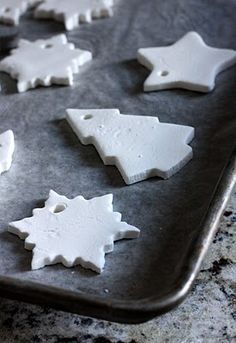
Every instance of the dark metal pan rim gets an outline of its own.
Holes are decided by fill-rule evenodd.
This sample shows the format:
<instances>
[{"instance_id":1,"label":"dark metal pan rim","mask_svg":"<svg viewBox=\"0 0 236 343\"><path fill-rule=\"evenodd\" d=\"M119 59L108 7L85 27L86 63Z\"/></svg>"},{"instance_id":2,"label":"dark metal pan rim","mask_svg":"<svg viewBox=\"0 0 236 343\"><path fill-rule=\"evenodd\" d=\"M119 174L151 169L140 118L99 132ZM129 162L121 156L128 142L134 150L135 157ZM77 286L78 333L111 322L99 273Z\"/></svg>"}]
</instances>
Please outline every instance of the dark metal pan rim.
<instances>
[{"instance_id":1,"label":"dark metal pan rim","mask_svg":"<svg viewBox=\"0 0 236 343\"><path fill-rule=\"evenodd\" d=\"M51 307L62 310L83 315L92 316L100 319L111 320L123 323L140 323L151 319L157 315L164 313L178 305L187 295L200 268L201 263L205 255L215 233L221 216L231 193L236 182L236 150L234 150L228 164L225 168L220 178L207 212L202 222L202 226L201 234L190 246L188 255L185 257L186 265L182 273L182 277L172 291L161 297L152 296L137 300L129 300L129 301L114 299L113 300L93 295L88 295L67 290L62 290L57 287L45 285L35 282L18 280L10 276L0 276L0 292L1 296L5 297L37 304L47 304Z\"/></svg>"}]
</instances>

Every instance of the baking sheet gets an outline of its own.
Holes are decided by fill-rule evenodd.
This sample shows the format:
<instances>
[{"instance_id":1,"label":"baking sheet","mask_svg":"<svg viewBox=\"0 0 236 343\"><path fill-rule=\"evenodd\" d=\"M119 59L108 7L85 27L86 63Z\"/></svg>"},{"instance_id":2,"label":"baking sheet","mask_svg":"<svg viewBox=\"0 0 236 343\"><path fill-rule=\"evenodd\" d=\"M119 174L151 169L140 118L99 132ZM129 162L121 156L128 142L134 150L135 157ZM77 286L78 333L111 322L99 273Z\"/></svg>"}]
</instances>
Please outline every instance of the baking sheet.
<instances>
[{"instance_id":1,"label":"baking sheet","mask_svg":"<svg viewBox=\"0 0 236 343\"><path fill-rule=\"evenodd\" d=\"M216 47L236 49L235 11L236 5L235 0L197 1L192 0L166 1L121 0L116 2L113 18L97 20L90 24L84 24L74 31L67 33L68 39L80 48L92 51L94 60L82 68L80 74L75 76L74 87L60 87L40 88L17 95L15 82L5 74L0 74L1 90L0 103L1 132L11 128L15 133L16 147L12 169L0 177L0 276L12 277L26 284L31 281L88 296L94 295L111 302L115 299L130 301L152 297L161 298L173 291L182 276L192 241L202 234L201 220L207 209L215 187L232 151L236 136L235 104L236 68L232 67L218 76L215 91L206 95L188 91L178 90L144 93L141 86L150 72L136 61L137 48L173 44L187 32L193 30L197 31L208 44ZM87 198L114 193L114 210L123 213L123 220L141 229L141 238L134 240L117 242L113 253L106 255L105 271L100 275L79 267L67 269L61 265L52 266L36 271L30 271L31 253L25 250L22 241L6 232L8 222L30 216L33 208L42 206L51 189L70 198L80 194ZM197 134L191 144L194 154L193 160L168 181L155 178L129 186L125 185L117 169L112 166L104 166L94 147L81 145L65 120L65 108L118 108L125 114L156 116L163 122L194 126ZM32 40L46 38L64 32L64 26L58 22L33 20L31 11L21 19L21 37Z\"/></svg>"}]
</instances>

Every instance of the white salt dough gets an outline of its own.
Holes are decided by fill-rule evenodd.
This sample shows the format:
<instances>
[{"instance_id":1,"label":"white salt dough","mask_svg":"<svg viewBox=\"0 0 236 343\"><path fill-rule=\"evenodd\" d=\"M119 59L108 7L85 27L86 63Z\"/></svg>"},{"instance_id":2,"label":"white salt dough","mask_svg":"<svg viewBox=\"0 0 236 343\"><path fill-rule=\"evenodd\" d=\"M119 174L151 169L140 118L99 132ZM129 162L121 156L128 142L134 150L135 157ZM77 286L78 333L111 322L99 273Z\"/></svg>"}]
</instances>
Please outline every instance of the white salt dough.
<instances>
[{"instance_id":1,"label":"white salt dough","mask_svg":"<svg viewBox=\"0 0 236 343\"><path fill-rule=\"evenodd\" d=\"M20 16L25 13L28 8L37 4L41 1L39 0L0 0L0 22L13 25L18 25L19 23Z\"/></svg>"},{"instance_id":2,"label":"white salt dough","mask_svg":"<svg viewBox=\"0 0 236 343\"><path fill-rule=\"evenodd\" d=\"M138 50L138 61L152 71L150 75L146 80L144 84L144 91L151 91L175 88L184 88L190 90L202 92L209 92L213 90L215 86L215 79L218 73L233 65L236 61L236 50L218 49L207 46L199 34L195 32L189 32L173 45L165 47L142 48Z\"/></svg>"},{"instance_id":3,"label":"white salt dough","mask_svg":"<svg viewBox=\"0 0 236 343\"><path fill-rule=\"evenodd\" d=\"M52 18L58 21L63 21L67 30L71 30L79 26L79 22L91 22L92 18L98 18L106 16L111 16L112 12L113 0L46 0L36 8L35 13L35 17L44 19L47 18Z\"/></svg>"},{"instance_id":4,"label":"white salt dough","mask_svg":"<svg viewBox=\"0 0 236 343\"><path fill-rule=\"evenodd\" d=\"M45 86L49 86L53 84L68 85L73 85L73 73L79 73L79 66L81 66L92 59L92 56L90 52L85 50L75 49L74 44L68 43L65 35L61 34L45 40L39 40L32 42L25 40L20 40L18 48L11 51L11 56L7 57L0 62L0 70L10 74L14 78L18 80L17 87L19 92L24 92L30 88L34 88L39 85Z\"/></svg>"},{"instance_id":5,"label":"white salt dough","mask_svg":"<svg viewBox=\"0 0 236 343\"><path fill-rule=\"evenodd\" d=\"M116 165L127 185L155 176L159 176L166 179L175 173L187 163L192 157L192 148L187 145L194 138L194 128L188 126L160 123L157 117L126 115L121 115L118 109L83 110L69 109L67 112L67 119L77 136L83 144L94 144L105 165Z\"/></svg>"},{"instance_id":6,"label":"white salt dough","mask_svg":"<svg viewBox=\"0 0 236 343\"><path fill-rule=\"evenodd\" d=\"M12 158L14 150L14 135L12 131L10 130L8 130L1 134L0 135L0 174L4 172L4 171L8 171L10 169L12 162Z\"/></svg>"},{"instance_id":7,"label":"white salt dough","mask_svg":"<svg viewBox=\"0 0 236 343\"><path fill-rule=\"evenodd\" d=\"M121 214L117 212L113 212L113 195L110 194L89 200L85 200L82 196L78 196L72 199L62 196L51 190L48 199L45 203L45 207L40 209L34 209L32 217L17 221L9 224L9 231L14 234L25 240L25 249L33 250L32 269L38 269L51 264L61 263L68 268L79 264L85 268L89 268L101 274L105 263L105 254L113 251L115 240L135 238L139 236L140 230L133 226L121 221Z\"/></svg>"}]
</instances>

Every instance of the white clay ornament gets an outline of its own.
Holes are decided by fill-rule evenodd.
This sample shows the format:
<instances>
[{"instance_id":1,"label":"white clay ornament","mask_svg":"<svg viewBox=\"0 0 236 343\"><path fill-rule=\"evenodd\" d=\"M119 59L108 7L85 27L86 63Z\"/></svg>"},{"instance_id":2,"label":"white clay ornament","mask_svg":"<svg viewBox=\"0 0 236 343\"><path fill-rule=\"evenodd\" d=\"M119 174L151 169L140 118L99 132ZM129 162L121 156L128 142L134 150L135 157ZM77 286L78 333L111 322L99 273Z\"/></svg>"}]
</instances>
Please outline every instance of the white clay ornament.
<instances>
[{"instance_id":1,"label":"white clay ornament","mask_svg":"<svg viewBox=\"0 0 236 343\"><path fill-rule=\"evenodd\" d=\"M62 196L51 190L48 199L45 203L45 208L33 209L33 216L19 221L13 222L9 224L9 231L14 234L25 240L25 249L33 250L32 269L38 269L48 265L60 263L67 267L71 267L78 264L85 268L91 269L96 272L101 273L104 267L105 261L105 254L113 251L114 245L114 241L124 239L138 238L140 230L133 226L121 221L121 214L117 212L113 212L113 196L110 194L89 200L85 200L82 196L78 196L72 199Z\"/></svg>"},{"instance_id":2,"label":"white clay ornament","mask_svg":"<svg viewBox=\"0 0 236 343\"><path fill-rule=\"evenodd\" d=\"M64 22L65 27L67 30L71 30L79 26L79 23L82 22L90 23L93 18L98 18L102 17L111 16L112 12L113 0L46 0L36 8L35 13L35 17L41 19L53 19Z\"/></svg>"},{"instance_id":3,"label":"white clay ornament","mask_svg":"<svg viewBox=\"0 0 236 343\"><path fill-rule=\"evenodd\" d=\"M146 80L144 84L144 91L152 91L175 88L182 88L194 91L205 92L209 92L213 90L215 86L215 78L219 73L236 63L236 51L233 50L213 48L206 45L200 35L195 32L189 32L173 45L165 47L142 48L138 50L138 61L143 65L152 71L150 75Z\"/></svg>"},{"instance_id":4,"label":"white clay ornament","mask_svg":"<svg viewBox=\"0 0 236 343\"><path fill-rule=\"evenodd\" d=\"M14 135L12 131L10 130L8 130L1 134L0 135L0 174L4 172L9 170L11 166L12 162L12 158L14 150Z\"/></svg>"},{"instance_id":5,"label":"white clay ornament","mask_svg":"<svg viewBox=\"0 0 236 343\"><path fill-rule=\"evenodd\" d=\"M0 0L0 22L7 24L14 25L18 25L19 23L20 16L26 12L28 8L34 6L40 2L40 0Z\"/></svg>"},{"instance_id":6,"label":"white clay ornament","mask_svg":"<svg viewBox=\"0 0 236 343\"><path fill-rule=\"evenodd\" d=\"M17 84L18 92L24 92L31 88L34 88L40 85L43 86L51 86L52 84L65 85L73 85L73 74L80 72L78 68L92 59L92 54L88 51L75 48L74 44L68 43L65 35L63 34L45 40L39 40L32 42L25 40L20 40L18 48L11 51L11 55L0 61L0 71L2 71L10 74L12 78L17 79Z\"/></svg>"},{"instance_id":7,"label":"white clay ornament","mask_svg":"<svg viewBox=\"0 0 236 343\"><path fill-rule=\"evenodd\" d=\"M194 137L194 128L188 126L160 123L157 117L144 116L124 115L120 114L118 109L81 110L73 109L67 109L67 119L75 133L83 144L94 144L105 165L115 165L120 172L126 184L131 184L151 177L158 176L166 179L181 169L192 157L192 148L188 145Z\"/></svg>"}]
</instances>

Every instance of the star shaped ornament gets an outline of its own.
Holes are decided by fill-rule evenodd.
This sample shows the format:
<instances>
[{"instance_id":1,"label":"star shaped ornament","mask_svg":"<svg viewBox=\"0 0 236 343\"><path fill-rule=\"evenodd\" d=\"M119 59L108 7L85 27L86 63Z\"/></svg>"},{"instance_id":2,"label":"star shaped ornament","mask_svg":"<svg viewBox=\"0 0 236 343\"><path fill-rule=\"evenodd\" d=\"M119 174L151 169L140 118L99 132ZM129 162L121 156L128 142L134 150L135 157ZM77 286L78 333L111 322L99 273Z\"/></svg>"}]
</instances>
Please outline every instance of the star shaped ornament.
<instances>
[{"instance_id":1,"label":"star shaped ornament","mask_svg":"<svg viewBox=\"0 0 236 343\"><path fill-rule=\"evenodd\" d=\"M14 140L14 136L12 131L10 130L1 133L0 136L0 174L4 172L9 170L11 166L12 162L12 158L14 150L14 145L15 147Z\"/></svg>"},{"instance_id":2,"label":"star shaped ornament","mask_svg":"<svg viewBox=\"0 0 236 343\"><path fill-rule=\"evenodd\" d=\"M0 22L7 24L16 25L20 24L19 23L20 16L26 12L28 8L34 6L40 2L40 0L0 0Z\"/></svg>"},{"instance_id":3,"label":"star shaped ornament","mask_svg":"<svg viewBox=\"0 0 236 343\"><path fill-rule=\"evenodd\" d=\"M215 79L217 74L236 63L236 51L233 50L213 48L206 45L200 35L195 32L189 32L181 39L171 46L163 47L143 48L138 50L138 61L143 65L152 71L150 75L144 83L144 91L151 91L175 88L182 88L194 91L205 92L209 92L213 90L215 86Z\"/></svg>"},{"instance_id":4,"label":"star shaped ornament","mask_svg":"<svg viewBox=\"0 0 236 343\"><path fill-rule=\"evenodd\" d=\"M47 19L51 18L60 21L64 22L65 27L67 30L71 30L79 26L79 23L82 22L90 23L92 20L92 18L99 18L113 15L112 13L113 0L44 0L44 2L37 7L35 11L35 17L41 19Z\"/></svg>"},{"instance_id":5,"label":"star shaped ornament","mask_svg":"<svg viewBox=\"0 0 236 343\"><path fill-rule=\"evenodd\" d=\"M62 34L45 40L39 40L32 42L25 40L20 40L19 43L18 48L11 51L11 56L7 57L0 62L0 71L2 71L10 74L12 78L17 79L17 87L19 92L24 92L29 89L37 87L38 85L45 86L51 86L52 84L67 85L73 85L73 74L79 72L79 67L92 59L92 55L89 51L77 49L75 48L74 44L67 42L66 36Z\"/></svg>"},{"instance_id":6,"label":"star shaped ornament","mask_svg":"<svg viewBox=\"0 0 236 343\"><path fill-rule=\"evenodd\" d=\"M25 240L25 249L33 250L32 269L38 269L48 265L60 263L67 267L71 267L79 264L85 268L101 273L105 263L105 254L113 251L114 245L114 241L124 239L129 239L138 237L140 232L137 228L121 221L121 214L117 212L113 212L113 196L110 194L89 200L85 200L82 196L78 196L72 199L62 196L51 190L48 199L45 203L45 207L40 209L34 209L32 217L17 221L9 224L9 232L18 235L20 238Z\"/></svg>"},{"instance_id":7,"label":"star shaped ornament","mask_svg":"<svg viewBox=\"0 0 236 343\"><path fill-rule=\"evenodd\" d=\"M67 109L67 119L77 136L83 144L94 144L105 165L116 165L127 185L152 177L159 176L166 179L173 175L183 167L193 157L192 148L188 145L194 137L194 127L163 123L160 123L157 117L129 115L122 115L118 109L98 109L93 110Z\"/></svg>"}]
</instances>

